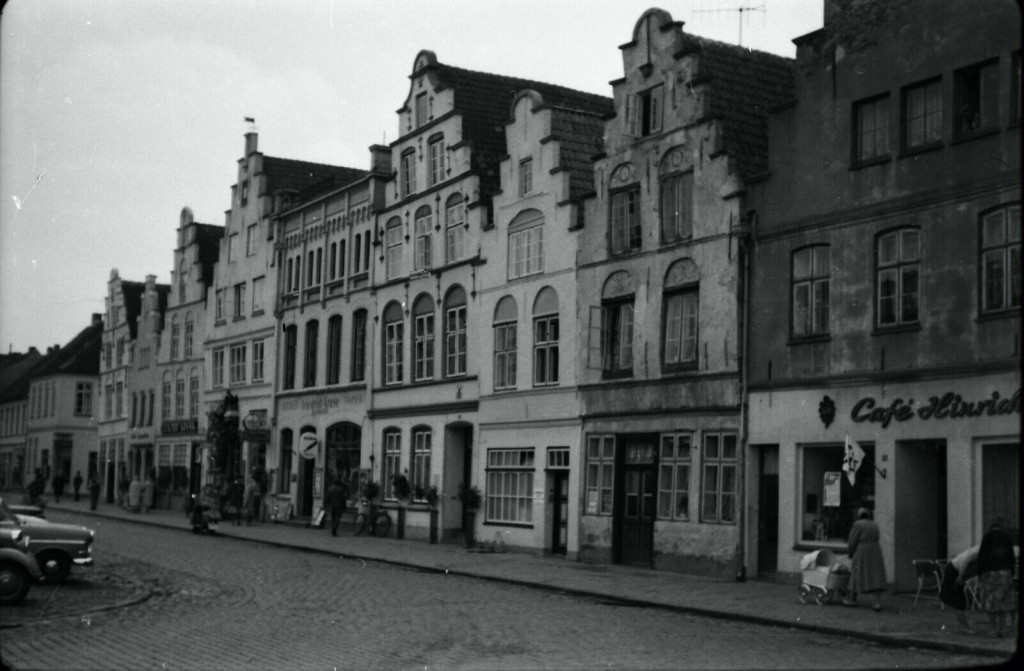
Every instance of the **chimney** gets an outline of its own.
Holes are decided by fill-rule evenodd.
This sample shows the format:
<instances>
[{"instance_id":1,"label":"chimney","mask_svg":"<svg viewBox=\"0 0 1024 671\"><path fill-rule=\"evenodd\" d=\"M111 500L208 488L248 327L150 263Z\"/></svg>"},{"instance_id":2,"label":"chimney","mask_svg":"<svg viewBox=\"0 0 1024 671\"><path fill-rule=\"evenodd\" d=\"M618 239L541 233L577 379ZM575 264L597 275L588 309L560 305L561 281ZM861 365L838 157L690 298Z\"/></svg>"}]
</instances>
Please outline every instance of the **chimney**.
<instances>
[{"instance_id":1,"label":"chimney","mask_svg":"<svg viewBox=\"0 0 1024 671\"><path fill-rule=\"evenodd\" d=\"M245 134L245 158L257 152L258 140L258 134L254 131L250 131Z\"/></svg>"},{"instance_id":2,"label":"chimney","mask_svg":"<svg viewBox=\"0 0 1024 671\"><path fill-rule=\"evenodd\" d=\"M370 146L371 160L371 164L370 168L371 172L383 174L390 174L392 170L391 151L389 147L375 144Z\"/></svg>"},{"instance_id":3,"label":"chimney","mask_svg":"<svg viewBox=\"0 0 1024 671\"><path fill-rule=\"evenodd\" d=\"M92 313L91 317L91 325L98 325L103 323L103 317L102 313Z\"/></svg>"}]
</instances>

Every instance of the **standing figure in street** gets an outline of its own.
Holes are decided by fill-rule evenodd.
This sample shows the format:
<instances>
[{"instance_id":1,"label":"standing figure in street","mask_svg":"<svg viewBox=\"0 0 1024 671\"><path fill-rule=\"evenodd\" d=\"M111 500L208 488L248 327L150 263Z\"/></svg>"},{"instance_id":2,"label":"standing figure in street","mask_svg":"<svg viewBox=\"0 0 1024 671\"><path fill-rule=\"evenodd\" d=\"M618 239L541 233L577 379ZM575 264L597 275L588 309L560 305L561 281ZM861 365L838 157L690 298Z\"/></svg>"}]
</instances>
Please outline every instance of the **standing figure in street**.
<instances>
[{"instance_id":1,"label":"standing figure in street","mask_svg":"<svg viewBox=\"0 0 1024 671\"><path fill-rule=\"evenodd\" d=\"M54 476L51 483L55 502L59 504L65 485L65 480L62 474L59 473Z\"/></svg>"},{"instance_id":2,"label":"standing figure in street","mask_svg":"<svg viewBox=\"0 0 1024 671\"><path fill-rule=\"evenodd\" d=\"M96 473L90 473L89 477L88 486L90 501L90 510L96 510L100 494L101 486Z\"/></svg>"},{"instance_id":3,"label":"standing figure in street","mask_svg":"<svg viewBox=\"0 0 1024 671\"><path fill-rule=\"evenodd\" d=\"M870 594L872 607L876 612L881 610L880 595L886 588L886 572L880 544L880 529L872 518L871 511L866 508L860 508L848 539L847 552L852 559L850 589L850 599L843 601L844 605L855 606L858 593Z\"/></svg>"},{"instance_id":4,"label":"standing figure in street","mask_svg":"<svg viewBox=\"0 0 1024 671\"><path fill-rule=\"evenodd\" d=\"M972 546L952 558L943 572L942 583L939 596L941 601L952 609L959 625L960 634L973 634L966 615L967 601L964 583L976 574L979 546Z\"/></svg>"},{"instance_id":5,"label":"standing figure in street","mask_svg":"<svg viewBox=\"0 0 1024 671\"><path fill-rule=\"evenodd\" d=\"M341 518L345 511L348 497L348 490L340 478L336 478L329 488L326 495L327 503L330 508L331 514L331 532L333 536L337 536L337 531Z\"/></svg>"},{"instance_id":6,"label":"standing figure in street","mask_svg":"<svg viewBox=\"0 0 1024 671\"><path fill-rule=\"evenodd\" d=\"M246 512L246 526L251 525L254 518L258 518L258 507L260 495L258 485L254 479L250 477L244 490L243 505Z\"/></svg>"},{"instance_id":7,"label":"standing figure in street","mask_svg":"<svg viewBox=\"0 0 1024 671\"><path fill-rule=\"evenodd\" d=\"M129 495L129 490L131 485L131 481L128 477L126 472L122 472L118 484L119 504L123 509L127 510L129 505L128 499Z\"/></svg>"},{"instance_id":8,"label":"standing figure in street","mask_svg":"<svg viewBox=\"0 0 1024 671\"><path fill-rule=\"evenodd\" d=\"M34 478L29 484L26 489L26 493L28 497L28 502L35 505L39 505L41 497L45 489L45 480L42 475L40 469L36 469Z\"/></svg>"},{"instance_id":9,"label":"standing figure in street","mask_svg":"<svg viewBox=\"0 0 1024 671\"><path fill-rule=\"evenodd\" d=\"M240 478L235 478L228 486L226 491L227 513L231 520L232 525L241 525L241 510L243 502L244 489Z\"/></svg>"},{"instance_id":10,"label":"standing figure in street","mask_svg":"<svg viewBox=\"0 0 1024 671\"><path fill-rule=\"evenodd\" d=\"M1016 560L1012 538L1005 531L1003 518L996 518L991 523L980 544L977 561L978 582L982 606L988 615L992 629L988 634L993 637L1002 637L1005 631L1012 631L1009 627L1012 614L1017 611L1017 594L1013 579Z\"/></svg>"},{"instance_id":11,"label":"standing figure in street","mask_svg":"<svg viewBox=\"0 0 1024 671\"><path fill-rule=\"evenodd\" d=\"M80 501L80 491L83 481L80 471L76 471L76 474L72 482L73 486L74 496L74 501Z\"/></svg>"}]
</instances>

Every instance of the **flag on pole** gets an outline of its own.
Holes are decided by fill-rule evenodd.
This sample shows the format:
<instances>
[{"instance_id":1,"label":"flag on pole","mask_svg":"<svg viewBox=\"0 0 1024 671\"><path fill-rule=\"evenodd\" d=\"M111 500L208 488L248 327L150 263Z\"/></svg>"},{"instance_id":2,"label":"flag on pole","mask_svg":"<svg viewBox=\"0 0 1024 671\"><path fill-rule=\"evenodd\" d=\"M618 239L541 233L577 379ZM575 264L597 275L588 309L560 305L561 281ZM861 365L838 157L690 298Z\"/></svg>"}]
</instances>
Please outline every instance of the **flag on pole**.
<instances>
[{"instance_id":1,"label":"flag on pole","mask_svg":"<svg viewBox=\"0 0 1024 671\"><path fill-rule=\"evenodd\" d=\"M852 487L855 483L856 473L864 458L865 453L858 443L852 440L847 433L845 440L845 455L842 468L846 475Z\"/></svg>"}]
</instances>

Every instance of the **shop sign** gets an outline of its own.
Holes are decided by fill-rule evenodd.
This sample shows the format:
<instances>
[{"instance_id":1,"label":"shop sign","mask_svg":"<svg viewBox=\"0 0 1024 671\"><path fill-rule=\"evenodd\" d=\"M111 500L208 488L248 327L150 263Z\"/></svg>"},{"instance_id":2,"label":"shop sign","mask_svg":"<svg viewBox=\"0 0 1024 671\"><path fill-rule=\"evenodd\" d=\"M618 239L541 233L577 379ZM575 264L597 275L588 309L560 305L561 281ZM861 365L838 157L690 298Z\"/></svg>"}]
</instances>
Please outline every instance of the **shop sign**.
<instances>
[{"instance_id":1,"label":"shop sign","mask_svg":"<svg viewBox=\"0 0 1024 671\"><path fill-rule=\"evenodd\" d=\"M318 445L318 440L315 434L310 432L307 432L300 435L298 443L299 453L302 458L309 459L313 459L316 457Z\"/></svg>"},{"instance_id":2,"label":"shop sign","mask_svg":"<svg viewBox=\"0 0 1024 671\"><path fill-rule=\"evenodd\" d=\"M992 392L991 398L973 401L966 400L959 394L948 392L941 396L931 396L926 404L918 404L917 408L913 399L905 401L901 398L894 399L888 406L878 406L873 397L863 398L855 404L851 413L851 419L857 423L867 422L879 424L886 429L893 419L900 423L917 417L922 420L937 419L955 419L1016 414L1021 413L1021 392L1019 388L1012 397L1004 398L997 392Z\"/></svg>"},{"instance_id":3,"label":"shop sign","mask_svg":"<svg viewBox=\"0 0 1024 671\"><path fill-rule=\"evenodd\" d=\"M198 418L190 418L188 419L177 419L163 420L161 424L161 434L165 435L188 434L198 433Z\"/></svg>"},{"instance_id":4,"label":"shop sign","mask_svg":"<svg viewBox=\"0 0 1024 671\"><path fill-rule=\"evenodd\" d=\"M243 439L249 441L261 441L265 442L269 441L270 435L269 428L266 424L266 412L250 412L242 421L243 433Z\"/></svg>"}]
</instances>

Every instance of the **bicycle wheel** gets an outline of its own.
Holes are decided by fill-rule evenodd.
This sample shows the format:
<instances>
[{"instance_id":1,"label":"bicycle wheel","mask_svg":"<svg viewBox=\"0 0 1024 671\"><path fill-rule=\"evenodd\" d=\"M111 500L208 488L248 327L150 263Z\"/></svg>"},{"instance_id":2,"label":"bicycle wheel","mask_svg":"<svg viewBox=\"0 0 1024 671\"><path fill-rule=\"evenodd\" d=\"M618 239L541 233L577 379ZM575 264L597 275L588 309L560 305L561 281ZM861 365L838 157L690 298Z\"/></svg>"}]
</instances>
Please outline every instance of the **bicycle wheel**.
<instances>
[{"instance_id":1,"label":"bicycle wheel","mask_svg":"<svg viewBox=\"0 0 1024 671\"><path fill-rule=\"evenodd\" d=\"M362 534L366 529L368 522L366 514L362 513L358 513L356 516L353 529L354 535L358 536Z\"/></svg>"},{"instance_id":2,"label":"bicycle wheel","mask_svg":"<svg viewBox=\"0 0 1024 671\"><path fill-rule=\"evenodd\" d=\"M391 517L386 513L380 513L377 517L374 532L378 537L386 537L390 531L391 525Z\"/></svg>"}]
</instances>

